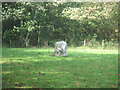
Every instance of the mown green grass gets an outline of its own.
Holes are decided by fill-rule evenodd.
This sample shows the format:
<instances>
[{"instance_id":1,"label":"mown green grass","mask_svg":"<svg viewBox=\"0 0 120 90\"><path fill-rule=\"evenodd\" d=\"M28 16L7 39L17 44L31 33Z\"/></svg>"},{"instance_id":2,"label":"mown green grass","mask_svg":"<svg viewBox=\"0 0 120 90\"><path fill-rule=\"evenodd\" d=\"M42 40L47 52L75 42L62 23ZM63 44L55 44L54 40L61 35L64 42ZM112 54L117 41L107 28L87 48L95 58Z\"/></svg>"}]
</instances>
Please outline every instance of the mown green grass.
<instances>
[{"instance_id":1,"label":"mown green grass","mask_svg":"<svg viewBox=\"0 0 120 90\"><path fill-rule=\"evenodd\" d=\"M30 48L3 48L2 53L2 82L3 88L117 88L118 86L118 54L117 50L102 50L82 49L76 48L72 49L68 48L68 56L64 57L58 57L50 55L55 51L52 49Z\"/></svg>"}]
</instances>

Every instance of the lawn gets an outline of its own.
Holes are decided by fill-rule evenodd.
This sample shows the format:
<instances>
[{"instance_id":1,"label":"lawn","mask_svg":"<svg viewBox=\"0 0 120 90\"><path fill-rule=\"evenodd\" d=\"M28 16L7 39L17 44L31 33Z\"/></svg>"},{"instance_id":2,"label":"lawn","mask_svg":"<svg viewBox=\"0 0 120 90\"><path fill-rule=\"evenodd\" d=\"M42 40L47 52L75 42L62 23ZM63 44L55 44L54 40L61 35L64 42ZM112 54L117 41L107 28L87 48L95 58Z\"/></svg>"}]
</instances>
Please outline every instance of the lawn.
<instances>
[{"instance_id":1,"label":"lawn","mask_svg":"<svg viewBox=\"0 0 120 90\"><path fill-rule=\"evenodd\" d=\"M54 49L50 49L32 48L3 48L2 51L2 84L3 88L117 88L118 86L118 50L99 50L87 49L73 48L75 49L68 48L68 56L64 57L58 57L50 55L54 52Z\"/></svg>"}]
</instances>

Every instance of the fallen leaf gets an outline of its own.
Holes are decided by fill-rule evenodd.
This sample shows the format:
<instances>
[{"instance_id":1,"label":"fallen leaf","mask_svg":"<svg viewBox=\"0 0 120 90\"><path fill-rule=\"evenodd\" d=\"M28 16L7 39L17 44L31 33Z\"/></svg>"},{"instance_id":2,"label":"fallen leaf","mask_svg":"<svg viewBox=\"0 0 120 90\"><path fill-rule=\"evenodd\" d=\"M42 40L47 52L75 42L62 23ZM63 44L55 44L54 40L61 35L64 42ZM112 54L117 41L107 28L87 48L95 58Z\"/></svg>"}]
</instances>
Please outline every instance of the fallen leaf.
<instances>
[{"instance_id":1,"label":"fallen leaf","mask_svg":"<svg viewBox=\"0 0 120 90\"><path fill-rule=\"evenodd\" d=\"M29 67L26 68L29 69Z\"/></svg>"},{"instance_id":2,"label":"fallen leaf","mask_svg":"<svg viewBox=\"0 0 120 90\"><path fill-rule=\"evenodd\" d=\"M23 72L24 74L26 73L24 72Z\"/></svg>"},{"instance_id":3,"label":"fallen leaf","mask_svg":"<svg viewBox=\"0 0 120 90\"><path fill-rule=\"evenodd\" d=\"M81 83L78 83L77 86L80 87Z\"/></svg>"},{"instance_id":4,"label":"fallen leaf","mask_svg":"<svg viewBox=\"0 0 120 90\"><path fill-rule=\"evenodd\" d=\"M76 79L76 76L74 76L74 79Z\"/></svg>"},{"instance_id":5,"label":"fallen leaf","mask_svg":"<svg viewBox=\"0 0 120 90\"><path fill-rule=\"evenodd\" d=\"M38 89L41 90L42 90L42 88Z\"/></svg>"},{"instance_id":6,"label":"fallen leaf","mask_svg":"<svg viewBox=\"0 0 120 90\"><path fill-rule=\"evenodd\" d=\"M36 76L41 76L39 74Z\"/></svg>"},{"instance_id":7,"label":"fallen leaf","mask_svg":"<svg viewBox=\"0 0 120 90\"><path fill-rule=\"evenodd\" d=\"M90 75L90 73L87 74Z\"/></svg>"},{"instance_id":8,"label":"fallen leaf","mask_svg":"<svg viewBox=\"0 0 120 90\"><path fill-rule=\"evenodd\" d=\"M39 72L39 76L41 74L40 70Z\"/></svg>"},{"instance_id":9,"label":"fallen leaf","mask_svg":"<svg viewBox=\"0 0 120 90\"><path fill-rule=\"evenodd\" d=\"M32 72L29 73L32 74Z\"/></svg>"},{"instance_id":10,"label":"fallen leaf","mask_svg":"<svg viewBox=\"0 0 120 90\"><path fill-rule=\"evenodd\" d=\"M34 87L34 85L30 85L33 87Z\"/></svg>"},{"instance_id":11,"label":"fallen leaf","mask_svg":"<svg viewBox=\"0 0 120 90\"><path fill-rule=\"evenodd\" d=\"M32 78L35 80L36 80L36 78Z\"/></svg>"},{"instance_id":12,"label":"fallen leaf","mask_svg":"<svg viewBox=\"0 0 120 90\"><path fill-rule=\"evenodd\" d=\"M45 70L48 71L48 69Z\"/></svg>"},{"instance_id":13,"label":"fallen leaf","mask_svg":"<svg viewBox=\"0 0 120 90\"><path fill-rule=\"evenodd\" d=\"M96 73L93 74L96 75Z\"/></svg>"}]
</instances>

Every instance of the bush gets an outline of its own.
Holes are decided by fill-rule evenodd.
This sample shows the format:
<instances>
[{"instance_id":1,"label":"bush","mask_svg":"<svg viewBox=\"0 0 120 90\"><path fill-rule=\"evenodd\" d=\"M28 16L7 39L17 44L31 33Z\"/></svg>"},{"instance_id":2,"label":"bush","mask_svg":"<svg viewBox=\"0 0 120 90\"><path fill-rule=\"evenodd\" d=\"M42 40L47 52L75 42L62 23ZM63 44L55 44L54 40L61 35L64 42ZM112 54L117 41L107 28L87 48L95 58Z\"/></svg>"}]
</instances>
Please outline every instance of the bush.
<instances>
[{"instance_id":1,"label":"bush","mask_svg":"<svg viewBox=\"0 0 120 90\"><path fill-rule=\"evenodd\" d=\"M99 42L94 39L92 39L88 41L86 45L91 48L100 48L101 46L100 42Z\"/></svg>"},{"instance_id":2,"label":"bush","mask_svg":"<svg viewBox=\"0 0 120 90\"><path fill-rule=\"evenodd\" d=\"M5 43L2 43L2 48L7 48L9 46Z\"/></svg>"},{"instance_id":3,"label":"bush","mask_svg":"<svg viewBox=\"0 0 120 90\"><path fill-rule=\"evenodd\" d=\"M118 46L118 42L114 42L110 41L109 42L105 42L105 48L117 48Z\"/></svg>"}]
</instances>

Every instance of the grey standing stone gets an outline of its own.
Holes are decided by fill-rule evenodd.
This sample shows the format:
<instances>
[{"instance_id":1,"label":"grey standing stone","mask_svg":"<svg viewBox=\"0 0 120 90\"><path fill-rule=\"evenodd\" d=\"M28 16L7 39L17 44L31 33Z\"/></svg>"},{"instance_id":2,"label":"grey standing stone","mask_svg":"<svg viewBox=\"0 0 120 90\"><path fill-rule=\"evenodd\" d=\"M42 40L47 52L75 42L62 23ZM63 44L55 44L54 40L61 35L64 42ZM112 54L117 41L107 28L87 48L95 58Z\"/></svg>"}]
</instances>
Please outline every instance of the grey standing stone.
<instances>
[{"instance_id":1,"label":"grey standing stone","mask_svg":"<svg viewBox=\"0 0 120 90\"><path fill-rule=\"evenodd\" d=\"M54 55L57 56L67 56L67 43L64 41L60 41L55 43L55 48Z\"/></svg>"}]
</instances>

